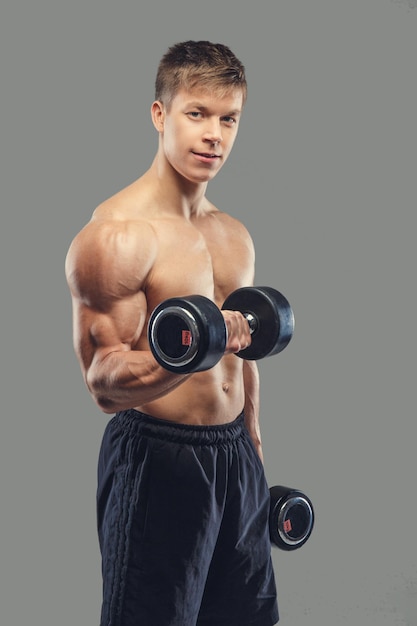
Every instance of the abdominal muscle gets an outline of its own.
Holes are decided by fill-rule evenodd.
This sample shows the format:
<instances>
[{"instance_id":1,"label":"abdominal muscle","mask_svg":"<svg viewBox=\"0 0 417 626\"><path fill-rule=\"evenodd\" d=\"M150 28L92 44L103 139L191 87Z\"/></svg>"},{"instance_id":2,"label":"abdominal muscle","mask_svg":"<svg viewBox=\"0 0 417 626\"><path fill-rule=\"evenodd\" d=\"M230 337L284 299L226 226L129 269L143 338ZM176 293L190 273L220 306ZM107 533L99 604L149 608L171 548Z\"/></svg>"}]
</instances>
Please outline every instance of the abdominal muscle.
<instances>
[{"instance_id":1,"label":"abdominal muscle","mask_svg":"<svg viewBox=\"0 0 417 626\"><path fill-rule=\"evenodd\" d=\"M216 366L207 371L195 373L172 392L154 401L134 408L157 418L185 424L200 425L216 425L230 423L242 412L244 404L243 361L234 355L224 356Z\"/></svg>"}]
</instances>

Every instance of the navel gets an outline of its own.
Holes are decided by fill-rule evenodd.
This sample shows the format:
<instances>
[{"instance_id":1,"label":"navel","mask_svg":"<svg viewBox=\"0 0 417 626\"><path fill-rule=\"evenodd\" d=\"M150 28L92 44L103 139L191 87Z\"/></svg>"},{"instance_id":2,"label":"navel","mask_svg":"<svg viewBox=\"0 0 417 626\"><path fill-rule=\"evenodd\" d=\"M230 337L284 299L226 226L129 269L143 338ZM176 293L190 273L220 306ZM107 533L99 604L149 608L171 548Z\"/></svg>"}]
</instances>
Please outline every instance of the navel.
<instances>
[{"instance_id":1,"label":"navel","mask_svg":"<svg viewBox=\"0 0 417 626\"><path fill-rule=\"evenodd\" d=\"M225 382L222 384L222 388L223 392L227 394L229 391L229 384Z\"/></svg>"}]
</instances>

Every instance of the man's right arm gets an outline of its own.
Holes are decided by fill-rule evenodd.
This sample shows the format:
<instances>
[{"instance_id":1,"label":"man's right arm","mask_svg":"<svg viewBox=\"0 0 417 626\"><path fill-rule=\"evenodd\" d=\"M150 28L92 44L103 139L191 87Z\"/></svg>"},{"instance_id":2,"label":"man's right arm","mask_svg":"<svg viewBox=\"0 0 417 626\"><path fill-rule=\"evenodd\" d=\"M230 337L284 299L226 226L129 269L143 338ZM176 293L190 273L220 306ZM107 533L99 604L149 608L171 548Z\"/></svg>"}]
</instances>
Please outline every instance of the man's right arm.
<instances>
[{"instance_id":1,"label":"man's right arm","mask_svg":"<svg viewBox=\"0 0 417 626\"><path fill-rule=\"evenodd\" d=\"M146 345L141 350L135 349L140 340L147 317L147 304L144 288L145 281L151 269L157 252L155 238L151 228L145 224L132 226L123 222L92 222L83 229L71 244L66 261L66 274L73 301L74 346L86 384L93 398L104 412L111 413L148 403L168 393L184 382L189 377L171 373L159 366Z\"/></svg>"}]
</instances>

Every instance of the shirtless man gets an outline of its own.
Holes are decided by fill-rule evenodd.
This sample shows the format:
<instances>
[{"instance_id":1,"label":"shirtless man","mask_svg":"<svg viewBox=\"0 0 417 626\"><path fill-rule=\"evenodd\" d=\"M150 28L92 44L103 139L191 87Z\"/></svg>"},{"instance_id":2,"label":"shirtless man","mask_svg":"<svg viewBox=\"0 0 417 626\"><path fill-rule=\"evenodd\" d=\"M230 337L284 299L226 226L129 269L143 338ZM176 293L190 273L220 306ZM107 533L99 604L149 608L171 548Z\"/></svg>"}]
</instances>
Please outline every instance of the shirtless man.
<instances>
[{"instance_id":1,"label":"shirtless man","mask_svg":"<svg viewBox=\"0 0 417 626\"><path fill-rule=\"evenodd\" d=\"M238 358L234 354L251 344L248 322L239 311L222 311L229 336L224 357L210 370L192 374L175 374L164 369L152 358L147 339L147 323L154 308L165 298L198 294L208 297L221 307L226 297L237 288L254 284L254 246L242 223L220 211L205 197L207 184L223 166L234 144L246 96L245 69L226 45L190 41L171 46L160 62L151 114L159 139L156 156L148 171L136 181L100 205L69 247L65 270L73 301L74 344L86 385L101 410L113 415L104 434L99 461L98 492L98 523L103 575L102 626L271 626L279 621L268 531L269 494L263 469L259 417L259 384L256 363Z\"/></svg>"}]
</instances>

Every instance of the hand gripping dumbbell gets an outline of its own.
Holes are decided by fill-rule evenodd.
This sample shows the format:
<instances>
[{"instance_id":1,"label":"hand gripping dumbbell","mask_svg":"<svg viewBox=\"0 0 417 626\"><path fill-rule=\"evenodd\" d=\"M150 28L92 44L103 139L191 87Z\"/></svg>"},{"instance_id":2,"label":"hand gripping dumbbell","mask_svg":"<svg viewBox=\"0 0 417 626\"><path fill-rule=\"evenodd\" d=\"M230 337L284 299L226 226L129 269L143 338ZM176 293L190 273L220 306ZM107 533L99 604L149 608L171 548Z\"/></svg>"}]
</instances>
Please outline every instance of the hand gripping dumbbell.
<instances>
[{"instance_id":1,"label":"hand gripping dumbbell","mask_svg":"<svg viewBox=\"0 0 417 626\"><path fill-rule=\"evenodd\" d=\"M150 348L155 358L165 369L177 373L189 373L202 371L212 368L224 355L227 342L227 330L221 310L210 299L200 295L192 295L181 298L170 298L160 303L151 314L148 326L148 339ZM257 360L277 354L287 346L293 334L294 326L294 316L289 303L279 291L269 287L242 287L231 293L224 302L222 309L240 311L247 319L250 329L252 341L249 347L237 353L239 357L249 360Z\"/></svg>"},{"instance_id":2,"label":"hand gripping dumbbell","mask_svg":"<svg viewBox=\"0 0 417 626\"><path fill-rule=\"evenodd\" d=\"M271 542L277 547L286 551L291 551L299 548L306 543L310 536L314 525L314 510L310 499L301 491L282 486L274 486L269 489L270 493L270 506L269 527Z\"/></svg>"}]
</instances>

